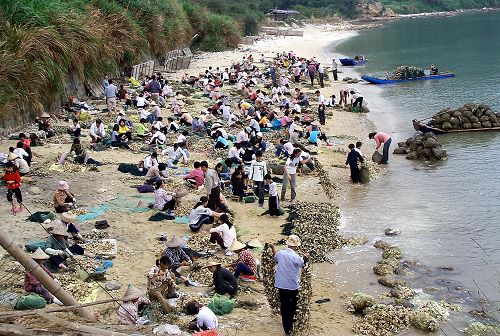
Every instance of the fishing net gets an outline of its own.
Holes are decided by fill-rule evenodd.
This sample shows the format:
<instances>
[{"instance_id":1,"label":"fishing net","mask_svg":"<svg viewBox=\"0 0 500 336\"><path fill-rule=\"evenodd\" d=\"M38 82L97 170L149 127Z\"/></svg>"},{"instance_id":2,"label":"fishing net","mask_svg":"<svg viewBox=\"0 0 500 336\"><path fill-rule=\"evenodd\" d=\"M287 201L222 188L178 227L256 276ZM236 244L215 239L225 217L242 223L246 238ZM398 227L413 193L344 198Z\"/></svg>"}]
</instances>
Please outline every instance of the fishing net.
<instances>
[{"instance_id":1,"label":"fishing net","mask_svg":"<svg viewBox=\"0 0 500 336\"><path fill-rule=\"evenodd\" d=\"M235 300L226 297L222 295L216 294L215 294L208 305L208 309L209 308L217 315L225 315L231 313L235 306L236 302Z\"/></svg>"}]
</instances>

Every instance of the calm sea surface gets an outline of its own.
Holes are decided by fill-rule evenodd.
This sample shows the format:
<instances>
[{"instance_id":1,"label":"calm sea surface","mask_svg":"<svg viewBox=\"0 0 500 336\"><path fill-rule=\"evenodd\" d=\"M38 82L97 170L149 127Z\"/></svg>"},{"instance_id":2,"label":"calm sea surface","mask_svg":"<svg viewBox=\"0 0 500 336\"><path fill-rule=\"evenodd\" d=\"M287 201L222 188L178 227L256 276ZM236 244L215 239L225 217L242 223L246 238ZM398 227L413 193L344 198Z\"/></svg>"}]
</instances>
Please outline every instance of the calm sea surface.
<instances>
[{"instance_id":1,"label":"calm sea surface","mask_svg":"<svg viewBox=\"0 0 500 336\"><path fill-rule=\"evenodd\" d=\"M445 162L429 166L392 156L387 173L367 187L354 188L346 197L343 209L344 232L366 235L372 239L383 237L384 228L397 227L403 234L388 240L401 247L407 255L418 260L427 267L421 274L422 287L444 283L454 290L468 291L474 299L487 297L498 312L500 297L500 132L440 136L440 140L448 151L449 159ZM398 65L412 65L424 67L434 64L441 70L456 72L457 78L386 86L360 85L359 89L364 95L371 109L369 116L378 129L392 134L393 145L415 134L410 120L426 118L446 107L458 107L469 101L485 103L500 112L500 13L491 13L478 13L453 17L408 19L388 24L385 28L360 32L357 36L330 47L332 55L348 55L363 54L369 58L368 65L353 70L343 69L345 73L358 76L365 73L392 72ZM351 250L349 258L366 258L367 247ZM454 266L451 272L442 271L441 266ZM337 257L342 261L341 252Z\"/></svg>"}]
</instances>

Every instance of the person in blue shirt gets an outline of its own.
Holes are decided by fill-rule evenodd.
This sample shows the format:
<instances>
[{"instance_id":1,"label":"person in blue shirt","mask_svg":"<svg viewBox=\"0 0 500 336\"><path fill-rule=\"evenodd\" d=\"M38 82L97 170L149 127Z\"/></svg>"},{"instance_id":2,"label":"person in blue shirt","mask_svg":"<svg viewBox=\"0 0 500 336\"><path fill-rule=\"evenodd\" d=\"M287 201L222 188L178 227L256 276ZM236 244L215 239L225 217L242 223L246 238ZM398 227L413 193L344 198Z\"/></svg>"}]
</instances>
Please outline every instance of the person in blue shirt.
<instances>
[{"instance_id":1,"label":"person in blue shirt","mask_svg":"<svg viewBox=\"0 0 500 336\"><path fill-rule=\"evenodd\" d=\"M221 148L223 149L227 149L229 144L227 140L223 137L221 132L219 131L217 131L215 135L216 135L216 139L214 144L214 148L217 149Z\"/></svg>"},{"instance_id":2,"label":"person in blue shirt","mask_svg":"<svg viewBox=\"0 0 500 336\"><path fill-rule=\"evenodd\" d=\"M274 245L270 244L276 265L274 286L278 288L281 307L280 312L282 319L283 328L286 335L292 335L294 318L296 313L298 298L299 284L301 271L308 259L306 255L303 257L299 256L297 252L301 244L300 238L295 235L290 235L287 240L287 248L277 252Z\"/></svg>"},{"instance_id":3,"label":"person in blue shirt","mask_svg":"<svg viewBox=\"0 0 500 336\"><path fill-rule=\"evenodd\" d=\"M353 183L361 183L361 173L360 169L358 165L358 161L362 163L364 160L361 154L357 151L356 152L355 145L353 144L349 144L348 149L349 147L350 151L347 157L346 164L350 166L351 174L351 179Z\"/></svg>"}]
</instances>

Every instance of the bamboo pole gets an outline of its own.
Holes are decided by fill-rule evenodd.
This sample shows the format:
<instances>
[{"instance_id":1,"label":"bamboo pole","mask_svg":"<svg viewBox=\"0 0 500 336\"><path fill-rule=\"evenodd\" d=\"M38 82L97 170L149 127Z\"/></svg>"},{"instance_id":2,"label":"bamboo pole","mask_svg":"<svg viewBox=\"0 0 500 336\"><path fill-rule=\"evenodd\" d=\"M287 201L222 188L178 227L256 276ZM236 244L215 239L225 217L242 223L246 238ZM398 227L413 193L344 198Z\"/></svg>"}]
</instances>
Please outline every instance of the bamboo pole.
<instances>
[{"instance_id":1,"label":"bamboo pole","mask_svg":"<svg viewBox=\"0 0 500 336\"><path fill-rule=\"evenodd\" d=\"M35 310L19 311L12 311L4 312L0 313L0 320L10 319L10 318L26 316L31 315L36 315L38 312L45 313L63 312L77 310L86 307L103 304L109 303L118 301L115 299L109 299L87 303L76 306L68 306L53 308L47 308Z\"/></svg>"},{"instance_id":2,"label":"bamboo pole","mask_svg":"<svg viewBox=\"0 0 500 336\"><path fill-rule=\"evenodd\" d=\"M67 306L76 306L80 304L76 299L63 289L61 285L53 279L21 248L15 243L14 239L2 230L0 230L0 245L25 268L26 272L30 273L39 280L42 285L52 294ZM83 317L92 319L93 315L89 309L84 307L84 308L79 309L79 314Z\"/></svg>"},{"instance_id":3,"label":"bamboo pole","mask_svg":"<svg viewBox=\"0 0 500 336\"><path fill-rule=\"evenodd\" d=\"M68 321L60 318L56 316L45 313L38 312L37 315L55 323L66 328L79 332L83 332L88 333L92 335L113 336L126 336L128 335L120 332L111 331L98 328L90 326L82 325L75 322Z\"/></svg>"}]
</instances>

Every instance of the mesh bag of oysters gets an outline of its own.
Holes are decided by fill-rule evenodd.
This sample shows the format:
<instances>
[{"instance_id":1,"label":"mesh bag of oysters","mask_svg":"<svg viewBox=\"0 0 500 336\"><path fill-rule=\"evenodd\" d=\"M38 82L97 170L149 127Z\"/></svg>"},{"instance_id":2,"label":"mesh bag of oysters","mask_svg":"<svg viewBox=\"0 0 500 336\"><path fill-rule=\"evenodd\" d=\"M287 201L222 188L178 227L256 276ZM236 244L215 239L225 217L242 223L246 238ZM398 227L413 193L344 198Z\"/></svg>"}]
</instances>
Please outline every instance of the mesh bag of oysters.
<instances>
[{"instance_id":1,"label":"mesh bag of oysters","mask_svg":"<svg viewBox=\"0 0 500 336\"><path fill-rule=\"evenodd\" d=\"M462 107L455 109L448 108L442 110L433 116L429 123L429 125L445 130L474 129L500 127L500 114L493 111L488 105L483 104L466 103Z\"/></svg>"}]
</instances>

